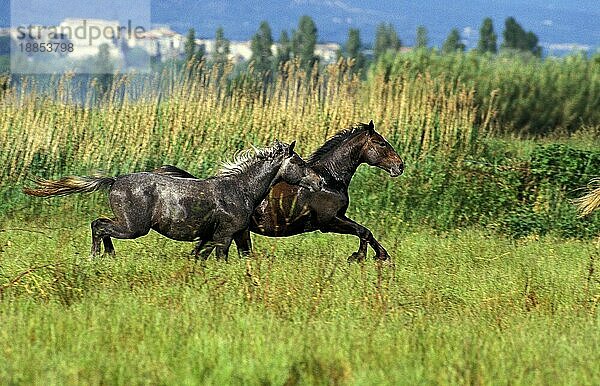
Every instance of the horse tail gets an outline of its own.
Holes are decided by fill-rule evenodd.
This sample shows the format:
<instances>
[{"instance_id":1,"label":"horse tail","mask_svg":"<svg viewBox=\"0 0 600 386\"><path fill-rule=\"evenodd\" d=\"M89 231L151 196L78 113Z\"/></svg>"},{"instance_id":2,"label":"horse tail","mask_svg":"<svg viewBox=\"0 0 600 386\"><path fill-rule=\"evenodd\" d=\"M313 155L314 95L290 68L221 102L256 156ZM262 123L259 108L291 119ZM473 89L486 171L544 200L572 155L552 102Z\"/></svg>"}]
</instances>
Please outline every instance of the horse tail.
<instances>
[{"instance_id":1,"label":"horse tail","mask_svg":"<svg viewBox=\"0 0 600 386\"><path fill-rule=\"evenodd\" d=\"M56 180L49 180L38 178L34 179L34 183L38 186L34 188L23 188L24 193L33 196L41 197L62 196L78 193L86 193L96 191L102 189L107 189L112 186L116 179L113 177L109 177L93 176L95 177L86 176L82 177L78 176L69 176Z\"/></svg>"},{"instance_id":2,"label":"horse tail","mask_svg":"<svg viewBox=\"0 0 600 386\"><path fill-rule=\"evenodd\" d=\"M588 215L600 208L600 179L595 179L591 181L591 184L595 184L598 186L595 188L590 188L589 192L583 196L575 199L573 201L577 208L581 217Z\"/></svg>"}]
</instances>

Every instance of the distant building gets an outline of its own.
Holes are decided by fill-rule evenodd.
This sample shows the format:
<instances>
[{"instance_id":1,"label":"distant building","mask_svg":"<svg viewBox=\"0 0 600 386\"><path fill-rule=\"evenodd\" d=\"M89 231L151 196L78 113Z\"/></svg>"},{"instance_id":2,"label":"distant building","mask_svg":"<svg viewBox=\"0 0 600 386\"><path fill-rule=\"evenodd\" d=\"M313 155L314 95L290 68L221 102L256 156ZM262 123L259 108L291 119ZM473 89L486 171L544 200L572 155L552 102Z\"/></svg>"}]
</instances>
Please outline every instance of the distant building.
<instances>
[{"instance_id":1,"label":"distant building","mask_svg":"<svg viewBox=\"0 0 600 386\"><path fill-rule=\"evenodd\" d=\"M321 61L326 64L332 63L336 61L338 53L341 49L340 44L336 43L324 43L322 44L316 44L315 49L315 55L321 58Z\"/></svg>"},{"instance_id":2,"label":"distant building","mask_svg":"<svg viewBox=\"0 0 600 386\"><path fill-rule=\"evenodd\" d=\"M128 46L131 48L138 47L143 49L152 57L160 57L163 62L169 59L176 59L182 56L184 52L185 37L165 26L161 26L161 27L144 32L138 36L134 36L128 39Z\"/></svg>"},{"instance_id":3,"label":"distant building","mask_svg":"<svg viewBox=\"0 0 600 386\"><path fill-rule=\"evenodd\" d=\"M68 55L74 59L83 59L98 55L100 46L104 44L108 46L110 56L115 59L122 60L123 56L119 46L120 37L118 34L120 26L119 22L115 20L89 19L83 19L67 18L61 22L58 29L66 40L70 41L73 45L73 51ZM98 36L95 35L98 30Z\"/></svg>"},{"instance_id":4,"label":"distant building","mask_svg":"<svg viewBox=\"0 0 600 386\"><path fill-rule=\"evenodd\" d=\"M229 48L230 52L227 58L234 63L238 63L246 61L250 59L252 55L251 46L251 41L229 41ZM210 58L214 54L215 50L215 40L209 39L196 39L196 45L204 50L206 56Z\"/></svg>"},{"instance_id":5,"label":"distant building","mask_svg":"<svg viewBox=\"0 0 600 386\"><path fill-rule=\"evenodd\" d=\"M37 42L67 42L73 44L73 50L63 54L75 60L83 60L97 55L101 45L106 44L110 55L116 63L128 65L128 55L138 56L144 53L150 57L164 61L183 58L185 54L185 36L172 30L167 25L157 25L152 29L131 34L125 32L118 20L87 19L67 18L55 27L39 26L40 31ZM234 63L246 62L252 58L251 41L230 41L228 58ZM336 61L338 52L342 47L336 43L324 43L315 45L315 55L320 57L322 63L331 63ZM195 39L196 45L203 50L209 59L214 53L215 45L214 39ZM24 40L15 28L1 30L0 34L9 34L14 41L23 42ZM276 42L271 47L273 54L277 54L279 46Z\"/></svg>"},{"instance_id":6,"label":"distant building","mask_svg":"<svg viewBox=\"0 0 600 386\"><path fill-rule=\"evenodd\" d=\"M228 57L233 63L237 63L246 61L250 60L252 56L251 45L251 41L230 41L230 53Z\"/></svg>"}]
</instances>

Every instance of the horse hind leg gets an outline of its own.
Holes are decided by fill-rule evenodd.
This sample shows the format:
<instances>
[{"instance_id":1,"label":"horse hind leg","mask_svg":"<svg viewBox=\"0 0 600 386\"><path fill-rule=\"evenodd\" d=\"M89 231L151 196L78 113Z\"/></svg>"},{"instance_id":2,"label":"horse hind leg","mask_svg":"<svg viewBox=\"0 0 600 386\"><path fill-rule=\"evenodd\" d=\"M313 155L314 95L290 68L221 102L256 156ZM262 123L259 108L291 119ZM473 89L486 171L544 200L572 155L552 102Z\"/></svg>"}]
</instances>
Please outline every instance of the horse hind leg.
<instances>
[{"instance_id":1,"label":"horse hind leg","mask_svg":"<svg viewBox=\"0 0 600 386\"><path fill-rule=\"evenodd\" d=\"M124 225L114 219L100 218L93 221L91 225L92 231L92 245L91 254L93 258L100 253L100 242L104 242L105 252L114 256L115 252L114 247L110 238L112 237L122 239L133 239L144 235L148 233L150 229L149 227L141 227L134 229L130 226Z\"/></svg>"},{"instance_id":2,"label":"horse hind leg","mask_svg":"<svg viewBox=\"0 0 600 386\"><path fill-rule=\"evenodd\" d=\"M229 234L228 236L215 237L211 240L203 241L197 245L195 249L196 261L199 259L203 260L207 260L214 249L215 251L217 260L224 259L227 263L229 249L232 242L232 238Z\"/></svg>"},{"instance_id":3,"label":"horse hind leg","mask_svg":"<svg viewBox=\"0 0 600 386\"><path fill-rule=\"evenodd\" d=\"M213 243L206 241L199 241L195 247L193 252L195 257L195 263L199 260L206 261L210 255L215 247Z\"/></svg>"},{"instance_id":4,"label":"horse hind leg","mask_svg":"<svg viewBox=\"0 0 600 386\"><path fill-rule=\"evenodd\" d=\"M222 258L227 262L228 258L228 253L232 240L231 238L227 239L219 240L214 240L203 242L197 244L194 250L195 260L207 260L214 249L216 252L216 259L219 260Z\"/></svg>"},{"instance_id":5,"label":"horse hind leg","mask_svg":"<svg viewBox=\"0 0 600 386\"><path fill-rule=\"evenodd\" d=\"M232 242L232 238L230 237L226 237L228 238L223 238L215 241L216 256L217 260L224 259L225 262L229 261L228 260L228 255L230 246Z\"/></svg>"},{"instance_id":6,"label":"horse hind leg","mask_svg":"<svg viewBox=\"0 0 600 386\"><path fill-rule=\"evenodd\" d=\"M100 252L100 247L102 239L103 238L98 235L100 228L100 223L104 220L109 220L107 219L98 219L96 220L95 220L91 223L92 235L91 257L93 258L99 254Z\"/></svg>"},{"instance_id":7,"label":"horse hind leg","mask_svg":"<svg viewBox=\"0 0 600 386\"><path fill-rule=\"evenodd\" d=\"M103 240L105 254L107 254L114 257L115 256L115 252L113 244L111 239L110 236L107 236L102 239L102 242Z\"/></svg>"}]
</instances>

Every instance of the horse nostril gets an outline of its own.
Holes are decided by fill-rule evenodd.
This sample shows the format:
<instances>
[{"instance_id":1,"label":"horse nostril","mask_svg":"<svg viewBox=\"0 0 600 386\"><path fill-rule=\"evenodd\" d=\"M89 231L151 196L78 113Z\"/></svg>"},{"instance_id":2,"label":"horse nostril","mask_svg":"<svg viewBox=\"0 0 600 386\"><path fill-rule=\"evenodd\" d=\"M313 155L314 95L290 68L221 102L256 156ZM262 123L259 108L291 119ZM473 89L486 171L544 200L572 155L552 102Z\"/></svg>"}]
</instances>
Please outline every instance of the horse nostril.
<instances>
[{"instance_id":1,"label":"horse nostril","mask_svg":"<svg viewBox=\"0 0 600 386\"><path fill-rule=\"evenodd\" d=\"M399 164L392 168L391 172L390 173L392 177L396 177L402 175L402 174L404 170L404 164Z\"/></svg>"}]
</instances>

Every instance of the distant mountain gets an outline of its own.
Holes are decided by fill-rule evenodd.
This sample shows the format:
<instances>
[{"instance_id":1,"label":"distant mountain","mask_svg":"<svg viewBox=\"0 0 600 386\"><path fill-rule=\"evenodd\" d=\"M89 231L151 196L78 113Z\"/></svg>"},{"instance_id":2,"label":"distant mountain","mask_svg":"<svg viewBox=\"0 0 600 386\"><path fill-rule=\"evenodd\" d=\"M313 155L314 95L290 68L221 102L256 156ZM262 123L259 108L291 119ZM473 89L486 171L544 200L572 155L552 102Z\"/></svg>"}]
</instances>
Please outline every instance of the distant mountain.
<instances>
[{"instance_id":1,"label":"distant mountain","mask_svg":"<svg viewBox=\"0 0 600 386\"><path fill-rule=\"evenodd\" d=\"M477 45L478 29L484 17L492 17L496 32L501 35L506 17L513 16L527 30L531 30L539 36L541 45L559 50L575 45L596 50L600 45L600 6L598 0L537 0L519 1L515 0L493 1L459 0L444 2L431 0L411 1L353 0L290 0L268 1L224 0L184 0L160 1L152 0L151 5L152 22L159 24L167 24L177 31L184 33L192 26L200 37L212 37L219 26L223 27L228 38L236 40L246 40L250 38L262 20L267 20L271 26L276 40L281 30L292 30L297 24L299 17L305 14L310 15L316 21L320 41L345 42L349 27L360 28L362 41L368 43L373 42L376 25L381 22L390 22L395 26L404 44L409 46L414 43L416 26L423 25L428 29L431 45L440 46L453 27L459 28L468 48ZM8 25L8 0L0 0L0 25ZM43 15L50 21L57 16L51 11ZM84 4L93 0L79 1ZM64 8L55 7L57 12Z\"/></svg>"}]
</instances>

